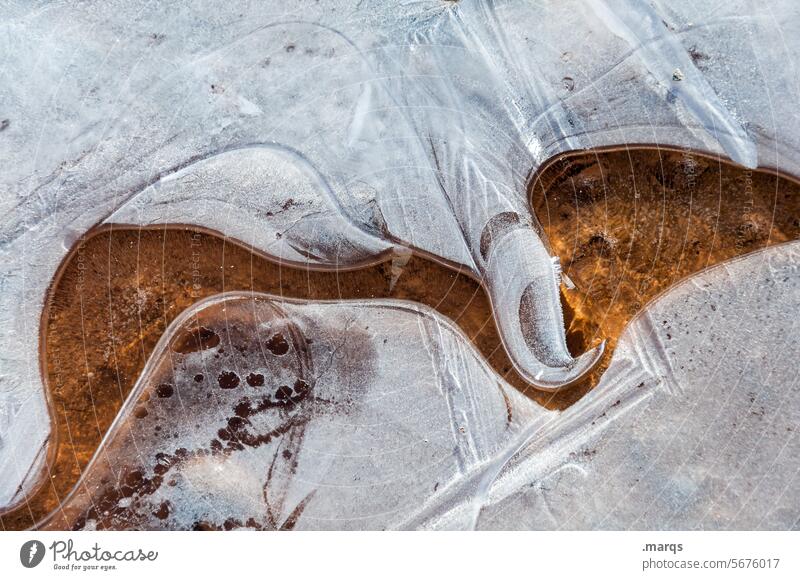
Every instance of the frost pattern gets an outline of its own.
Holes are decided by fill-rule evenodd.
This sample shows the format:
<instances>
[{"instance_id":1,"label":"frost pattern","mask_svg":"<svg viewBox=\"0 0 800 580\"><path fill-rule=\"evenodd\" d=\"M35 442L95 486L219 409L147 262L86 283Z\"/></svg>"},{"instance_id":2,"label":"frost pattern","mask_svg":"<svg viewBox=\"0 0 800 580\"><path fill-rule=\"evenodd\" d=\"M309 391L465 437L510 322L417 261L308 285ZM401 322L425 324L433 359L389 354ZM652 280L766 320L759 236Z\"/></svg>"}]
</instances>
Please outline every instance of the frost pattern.
<instances>
[{"instance_id":1,"label":"frost pattern","mask_svg":"<svg viewBox=\"0 0 800 580\"><path fill-rule=\"evenodd\" d=\"M91 227L108 222L144 225L179 222L208 227L284 260L324 267L355 265L409 247L470 271L486 283L509 355L523 376L543 388L560 388L588 369L599 356L599 348L572 360L563 345L560 305L553 299L560 281L527 203L525 188L528 176L556 153L628 142L699 149L800 176L797 62L800 15L793 0L759 4L747 2L622 2L427 1L392 5L377 1L333 0L319 3L275 2L273 8L243 2L175 4L167 7L58 5L42 10L23 4L8 7L3 23L0 93L4 104L0 151L5 162L0 184L0 332L4 349L0 366L0 506L16 505L39 479L48 449L50 422L38 358L39 323L47 287L70 246Z\"/></svg>"}]
</instances>

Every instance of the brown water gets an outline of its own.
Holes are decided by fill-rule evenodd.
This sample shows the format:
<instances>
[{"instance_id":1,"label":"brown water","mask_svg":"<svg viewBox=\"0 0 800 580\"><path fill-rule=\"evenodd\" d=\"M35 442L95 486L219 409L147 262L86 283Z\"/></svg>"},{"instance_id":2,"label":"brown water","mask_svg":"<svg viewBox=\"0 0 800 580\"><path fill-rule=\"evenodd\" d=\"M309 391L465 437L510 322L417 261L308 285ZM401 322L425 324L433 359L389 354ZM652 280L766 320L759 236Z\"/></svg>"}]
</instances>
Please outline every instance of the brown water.
<instances>
[{"instance_id":1,"label":"brown water","mask_svg":"<svg viewBox=\"0 0 800 580\"><path fill-rule=\"evenodd\" d=\"M531 205L555 254L560 257L564 273L572 280L578 291L564 292L569 309L574 310L567 325L575 345L598 332L607 338L610 352L630 319L650 301L683 278L720 262L772 245L800 238L800 184L772 172L749 170L690 152L641 149L600 152L563 157L548 166L531 188ZM591 377L595 383L610 362L608 355Z\"/></svg>"},{"instance_id":2,"label":"brown water","mask_svg":"<svg viewBox=\"0 0 800 580\"><path fill-rule=\"evenodd\" d=\"M391 262L351 271L325 273L281 266L235 243L212 234L184 228L140 229L102 229L80 241L68 257L50 293L50 305L43 318L43 353L58 445L46 482L23 507L0 518L3 530L27 528L53 510L74 486L122 404L165 328L184 308L207 296L229 290L253 290L300 299L394 298L411 300L431 306L457 323L499 375L544 406L563 409L578 399L597 382L610 357L582 384L557 394L534 391L516 374L501 345L487 299L479 284L469 277L417 256L411 257L393 287ZM531 204L565 272L578 288L563 293L570 348L578 354L599 334L609 339L610 352L628 321L647 302L680 279L723 260L800 236L800 186L771 172L752 172L690 153L643 149L589 153L560 158L542 171L531 186Z\"/></svg>"}]
</instances>

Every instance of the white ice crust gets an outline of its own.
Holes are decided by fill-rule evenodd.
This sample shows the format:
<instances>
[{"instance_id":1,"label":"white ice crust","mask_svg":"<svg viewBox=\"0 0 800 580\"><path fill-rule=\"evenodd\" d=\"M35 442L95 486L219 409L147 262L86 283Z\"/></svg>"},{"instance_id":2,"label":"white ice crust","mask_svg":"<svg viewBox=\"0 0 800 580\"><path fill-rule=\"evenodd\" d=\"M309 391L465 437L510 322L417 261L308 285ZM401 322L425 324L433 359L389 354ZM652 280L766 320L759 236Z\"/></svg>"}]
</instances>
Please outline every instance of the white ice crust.
<instances>
[{"instance_id":1,"label":"white ice crust","mask_svg":"<svg viewBox=\"0 0 800 580\"><path fill-rule=\"evenodd\" d=\"M0 187L0 509L18 504L39 478L52 428L39 360L40 319L48 284L71 246L90 228L105 223L140 225L183 223L211 228L285 261L321 267L351 266L408 246L471 272L489 288L501 326L531 324L516 317L517 305L497 304L499 280L536 288L542 311L556 307L549 297L558 277L529 280L515 273L542 270L542 263L497 263L496 248L525 260L523 248L500 244L510 232L537 230L524 190L529 176L549 158L564 151L629 143L644 143L700 150L800 176L800 117L797 111L800 8L793 0L756 4L749 2L537 2L425 1L409 3L334 0L326 2L20 3L6 6L0 29L0 157L4 160ZM542 329L539 358L510 331L502 337L519 371L532 380L549 368L541 360L560 360L557 315L552 329ZM497 242L480 249L494 217L518 215L514 228L497 230ZM561 361L556 383L575 372L576 361ZM719 356L738 339L722 335ZM777 320L787 314L762 305ZM680 337L685 349L696 346L690 338Z\"/></svg>"}]
</instances>

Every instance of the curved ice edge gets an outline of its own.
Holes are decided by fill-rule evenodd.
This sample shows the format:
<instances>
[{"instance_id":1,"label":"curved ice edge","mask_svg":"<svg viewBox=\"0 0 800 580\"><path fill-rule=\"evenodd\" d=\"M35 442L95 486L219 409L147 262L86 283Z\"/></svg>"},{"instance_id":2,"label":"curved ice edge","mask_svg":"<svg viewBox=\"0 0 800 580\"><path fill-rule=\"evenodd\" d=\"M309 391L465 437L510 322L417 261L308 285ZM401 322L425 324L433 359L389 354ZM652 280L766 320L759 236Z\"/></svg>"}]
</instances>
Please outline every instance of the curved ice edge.
<instances>
[{"instance_id":1,"label":"curved ice edge","mask_svg":"<svg viewBox=\"0 0 800 580\"><path fill-rule=\"evenodd\" d=\"M131 391L108 429L78 481L68 495L60 503L66 507L85 489L87 481L96 464L105 460L105 450L125 427L144 391L152 386L148 382L157 366L162 363L162 355L169 350L169 345L179 331L184 330L196 314L208 308L219 305L228 306L234 301L260 301L279 308L284 305L303 306L332 305L338 307L353 307L365 310L391 310L407 312L433 323L438 330L444 329L456 339L464 350L472 354L472 359L486 375L493 377L493 383L487 384L485 388L499 388L505 396L512 395L511 400L516 402L516 416L547 415L552 414L530 401L499 377L460 328L454 322L431 307L410 301L393 299L345 300L310 300L287 298L265 293L250 291L231 291L209 296L186 308L173 320L159 339ZM60 510L56 509L33 527L38 530L47 526L59 515Z\"/></svg>"},{"instance_id":2,"label":"curved ice edge","mask_svg":"<svg viewBox=\"0 0 800 580\"><path fill-rule=\"evenodd\" d=\"M745 261L766 261L773 255L790 250L800 250L800 241L793 241L761 249L720 263L695 273L667 289L656 297L626 325L608 368L597 386L571 407L535 422L519 434L515 442L491 460L476 467L468 477L451 482L441 495L428 502L420 512L397 524L399 529L477 529L481 513L485 506L498 504L526 485L543 478L555 469L569 452L579 447L581 443L600 434L616 420L657 394L673 397L683 393L663 344L653 332L649 312L674 291L696 283L700 279ZM653 341L654 352L649 352L641 346L640 334Z\"/></svg>"}]
</instances>

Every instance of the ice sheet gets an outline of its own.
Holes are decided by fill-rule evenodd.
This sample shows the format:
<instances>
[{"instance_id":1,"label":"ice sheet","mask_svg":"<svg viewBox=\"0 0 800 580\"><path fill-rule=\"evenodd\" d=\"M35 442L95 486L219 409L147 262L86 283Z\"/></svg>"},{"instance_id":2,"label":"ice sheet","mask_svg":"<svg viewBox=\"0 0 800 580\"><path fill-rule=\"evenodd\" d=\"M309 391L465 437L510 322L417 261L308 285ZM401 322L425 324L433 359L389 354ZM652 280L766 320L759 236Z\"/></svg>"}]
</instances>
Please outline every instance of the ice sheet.
<instances>
[{"instance_id":1,"label":"ice sheet","mask_svg":"<svg viewBox=\"0 0 800 580\"><path fill-rule=\"evenodd\" d=\"M38 357L39 323L47 288L71 245L92 226L111 222L146 225L175 222L206 226L279 258L321 267L350 266L406 246L471 270L489 289L509 355L524 377L544 388L561 387L596 361L597 350L577 360L565 358L559 304L553 301L559 269L540 252L526 252L539 234L524 191L529 175L555 154L570 150L626 143L646 143L701 150L799 175L800 119L797 112L800 15L796 2L675 2L669 3L476 1L395 3L336 0L325 2L122 4L17 3L5 7L0 37L3 65L0 69L0 154L5 162L0 182L0 335L3 345L0 380L0 509L18 504L39 479L51 428ZM524 299L531 307L497 302Z\"/></svg>"},{"instance_id":2,"label":"ice sheet","mask_svg":"<svg viewBox=\"0 0 800 580\"><path fill-rule=\"evenodd\" d=\"M564 412L545 411L502 381L456 328L434 310L398 301L320 303L290 302L266 295L234 294L216 296L189 310L171 325L117 421L72 496L44 527L55 529L421 529L795 529L800 518L798 478L800 395L796 362L800 353L796 317L786 316L800 308L800 275L796 266L800 244L795 243L755 254L692 277L659 299L630 325L600 386Z\"/></svg>"},{"instance_id":3,"label":"ice sheet","mask_svg":"<svg viewBox=\"0 0 800 580\"><path fill-rule=\"evenodd\" d=\"M73 528L219 529L245 527L260 529L381 529L415 511L457 481L476 472L519 435L522 427L544 426L553 416L500 380L455 326L432 310L399 301L300 303L258 294L228 294L210 298L185 312L166 332L120 416L74 493L48 525L56 529Z\"/></svg>"}]
</instances>

